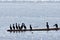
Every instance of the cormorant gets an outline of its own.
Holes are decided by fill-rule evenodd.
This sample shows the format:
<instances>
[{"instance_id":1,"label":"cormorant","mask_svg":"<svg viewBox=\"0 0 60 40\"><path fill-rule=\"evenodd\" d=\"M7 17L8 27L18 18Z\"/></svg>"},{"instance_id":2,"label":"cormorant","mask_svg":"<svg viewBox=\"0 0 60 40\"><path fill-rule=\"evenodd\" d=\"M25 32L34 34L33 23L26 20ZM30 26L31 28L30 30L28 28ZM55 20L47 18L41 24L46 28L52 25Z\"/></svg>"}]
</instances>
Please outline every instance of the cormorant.
<instances>
[{"instance_id":1,"label":"cormorant","mask_svg":"<svg viewBox=\"0 0 60 40\"><path fill-rule=\"evenodd\" d=\"M20 31L21 29L20 24L18 24L18 27Z\"/></svg>"},{"instance_id":2,"label":"cormorant","mask_svg":"<svg viewBox=\"0 0 60 40\"><path fill-rule=\"evenodd\" d=\"M46 24L47 29L49 29L49 26L47 21Z\"/></svg>"},{"instance_id":3,"label":"cormorant","mask_svg":"<svg viewBox=\"0 0 60 40\"><path fill-rule=\"evenodd\" d=\"M21 28L22 30L23 26L26 31L26 27L24 23L22 23Z\"/></svg>"},{"instance_id":4,"label":"cormorant","mask_svg":"<svg viewBox=\"0 0 60 40\"><path fill-rule=\"evenodd\" d=\"M30 24L30 30L32 30L32 26Z\"/></svg>"},{"instance_id":5,"label":"cormorant","mask_svg":"<svg viewBox=\"0 0 60 40\"><path fill-rule=\"evenodd\" d=\"M12 30L11 23L10 25L10 30Z\"/></svg>"},{"instance_id":6,"label":"cormorant","mask_svg":"<svg viewBox=\"0 0 60 40\"><path fill-rule=\"evenodd\" d=\"M16 24L16 29L18 29L17 22Z\"/></svg>"},{"instance_id":7,"label":"cormorant","mask_svg":"<svg viewBox=\"0 0 60 40\"><path fill-rule=\"evenodd\" d=\"M56 26L57 30L58 28L58 24L53 25Z\"/></svg>"},{"instance_id":8,"label":"cormorant","mask_svg":"<svg viewBox=\"0 0 60 40\"><path fill-rule=\"evenodd\" d=\"M13 23L13 28L15 31L15 27Z\"/></svg>"}]
</instances>

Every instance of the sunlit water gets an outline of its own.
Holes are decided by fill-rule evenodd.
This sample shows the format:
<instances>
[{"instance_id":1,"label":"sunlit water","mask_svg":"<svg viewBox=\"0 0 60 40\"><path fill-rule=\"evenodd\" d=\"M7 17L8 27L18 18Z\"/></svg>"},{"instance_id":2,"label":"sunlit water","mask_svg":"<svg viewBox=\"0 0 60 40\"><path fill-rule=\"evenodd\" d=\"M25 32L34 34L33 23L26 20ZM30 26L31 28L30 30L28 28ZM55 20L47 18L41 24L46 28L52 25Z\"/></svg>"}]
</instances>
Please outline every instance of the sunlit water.
<instances>
[{"instance_id":1,"label":"sunlit water","mask_svg":"<svg viewBox=\"0 0 60 40\"><path fill-rule=\"evenodd\" d=\"M7 32L7 29L9 29L9 25L11 24L20 23L20 25L23 21L26 25L28 29L30 24L31 24L33 28L46 28L45 23L46 22L48 21L50 26L50 27L54 27L53 26L56 22L60 27L60 3L0 3L0 40L60 40L60 31L36 31L32 32L34 31L29 32L31 31L25 32L11 32L13 33Z\"/></svg>"}]
</instances>

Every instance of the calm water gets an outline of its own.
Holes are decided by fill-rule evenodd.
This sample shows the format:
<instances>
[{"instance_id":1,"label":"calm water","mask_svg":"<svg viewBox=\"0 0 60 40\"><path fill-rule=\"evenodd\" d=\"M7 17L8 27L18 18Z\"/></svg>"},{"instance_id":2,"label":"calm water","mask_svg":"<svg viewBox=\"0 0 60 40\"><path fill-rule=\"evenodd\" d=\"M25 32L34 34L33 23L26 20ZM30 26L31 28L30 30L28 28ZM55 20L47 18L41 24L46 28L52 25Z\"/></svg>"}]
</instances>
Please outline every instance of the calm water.
<instances>
[{"instance_id":1,"label":"calm water","mask_svg":"<svg viewBox=\"0 0 60 40\"><path fill-rule=\"evenodd\" d=\"M34 31L28 32L30 31L26 32L14 32L16 33L12 32L12 33L6 31L8 28L9 30L9 25L15 23L13 24L18 23L20 23L20 25L23 21L26 25L28 29L29 28L29 24L31 24L33 28L47 28L45 26L45 22L48 21L50 26L50 27L54 27L53 26L56 22L60 27L60 3L0 3L0 40L59 40L60 38L60 31L50 31L46 32L48 31L44 31L40 32L42 31L38 31L32 32Z\"/></svg>"}]
</instances>

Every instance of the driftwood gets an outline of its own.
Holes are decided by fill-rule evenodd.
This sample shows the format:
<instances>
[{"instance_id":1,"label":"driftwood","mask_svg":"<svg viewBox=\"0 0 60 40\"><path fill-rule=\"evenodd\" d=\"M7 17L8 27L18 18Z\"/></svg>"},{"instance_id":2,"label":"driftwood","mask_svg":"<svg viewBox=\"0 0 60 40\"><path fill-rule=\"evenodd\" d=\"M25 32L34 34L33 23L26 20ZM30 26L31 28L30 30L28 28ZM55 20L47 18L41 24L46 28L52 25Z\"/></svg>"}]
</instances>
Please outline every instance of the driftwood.
<instances>
[{"instance_id":1,"label":"driftwood","mask_svg":"<svg viewBox=\"0 0 60 40\"><path fill-rule=\"evenodd\" d=\"M56 30L60 30L60 28L48 28L50 29L45 28L39 29L40 28L35 28L31 30L30 29L26 29L18 30L20 29L10 30L10 29L6 31L11 31L9 32L14 31L47 31Z\"/></svg>"}]
</instances>

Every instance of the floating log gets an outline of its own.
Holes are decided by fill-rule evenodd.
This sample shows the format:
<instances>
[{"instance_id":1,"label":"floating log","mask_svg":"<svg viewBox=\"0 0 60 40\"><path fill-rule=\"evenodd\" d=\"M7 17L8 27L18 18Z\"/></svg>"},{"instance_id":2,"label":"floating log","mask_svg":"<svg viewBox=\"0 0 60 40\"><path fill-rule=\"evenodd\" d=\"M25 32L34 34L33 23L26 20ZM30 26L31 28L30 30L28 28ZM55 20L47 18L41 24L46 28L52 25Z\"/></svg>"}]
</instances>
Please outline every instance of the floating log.
<instances>
[{"instance_id":1,"label":"floating log","mask_svg":"<svg viewBox=\"0 0 60 40\"><path fill-rule=\"evenodd\" d=\"M48 28L50 29L44 28L40 29L36 28L38 29L31 29L33 30L27 29L20 30L14 29L16 30L10 30L10 29L6 31L11 31L9 32L14 31L45 31L56 30L60 30L60 28Z\"/></svg>"}]
</instances>

